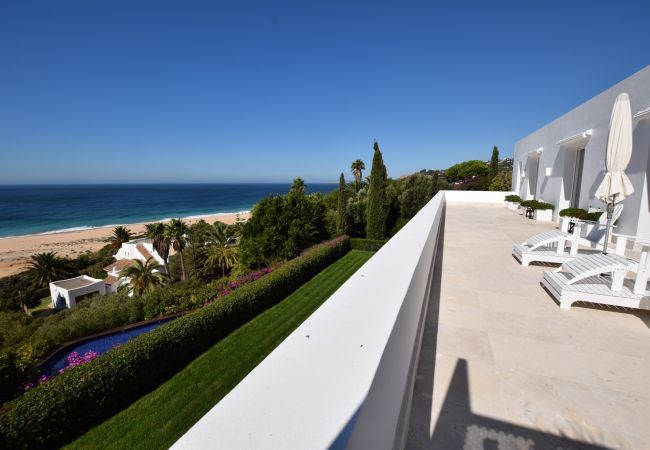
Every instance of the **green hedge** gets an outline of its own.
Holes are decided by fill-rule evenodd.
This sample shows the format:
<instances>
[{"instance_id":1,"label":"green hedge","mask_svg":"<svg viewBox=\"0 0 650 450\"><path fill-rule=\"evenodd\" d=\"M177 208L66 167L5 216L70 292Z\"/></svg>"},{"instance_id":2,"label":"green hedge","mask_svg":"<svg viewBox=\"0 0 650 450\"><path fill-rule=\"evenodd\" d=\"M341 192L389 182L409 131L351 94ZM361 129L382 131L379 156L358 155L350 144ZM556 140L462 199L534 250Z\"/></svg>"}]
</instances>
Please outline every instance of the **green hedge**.
<instances>
[{"instance_id":1,"label":"green hedge","mask_svg":"<svg viewBox=\"0 0 650 450\"><path fill-rule=\"evenodd\" d=\"M93 425L121 410L139 397L153 389L216 342L266 309L276 304L350 250L350 242L347 235L314 247L265 277L241 287L225 298L140 336L128 343L107 353L85 365L74 368L32 389L20 397L5 404L0 411L0 447L14 448L55 447L83 433Z\"/></svg>"},{"instance_id":2,"label":"green hedge","mask_svg":"<svg viewBox=\"0 0 650 450\"><path fill-rule=\"evenodd\" d=\"M377 251L388 241L384 240L378 240L359 238L350 238L351 248L356 250L373 251Z\"/></svg>"},{"instance_id":3,"label":"green hedge","mask_svg":"<svg viewBox=\"0 0 650 450\"><path fill-rule=\"evenodd\" d=\"M518 195L510 194L512 195L507 195L505 196L504 201L511 202L521 203L522 199Z\"/></svg>"}]
</instances>

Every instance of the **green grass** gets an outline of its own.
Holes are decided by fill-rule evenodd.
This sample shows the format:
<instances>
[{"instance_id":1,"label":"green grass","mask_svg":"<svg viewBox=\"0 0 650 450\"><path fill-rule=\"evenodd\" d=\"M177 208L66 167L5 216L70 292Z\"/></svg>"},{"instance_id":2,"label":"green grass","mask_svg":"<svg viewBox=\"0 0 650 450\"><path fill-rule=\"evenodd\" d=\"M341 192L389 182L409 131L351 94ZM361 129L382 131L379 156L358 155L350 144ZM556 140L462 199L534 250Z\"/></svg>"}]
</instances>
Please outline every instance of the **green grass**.
<instances>
[{"instance_id":1,"label":"green grass","mask_svg":"<svg viewBox=\"0 0 650 450\"><path fill-rule=\"evenodd\" d=\"M41 299L39 305L31 309L31 312L39 311L44 309L48 309L49 308L52 301L51 297L48 294L48 296Z\"/></svg>"},{"instance_id":2,"label":"green grass","mask_svg":"<svg viewBox=\"0 0 650 450\"><path fill-rule=\"evenodd\" d=\"M233 388L279 344L309 316L364 263L372 256L373 252L352 250L277 305L264 312L213 346L172 378L116 415L92 429L70 444L67 448L119 448L140 449L167 448L179 438Z\"/></svg>"}]
</instances>

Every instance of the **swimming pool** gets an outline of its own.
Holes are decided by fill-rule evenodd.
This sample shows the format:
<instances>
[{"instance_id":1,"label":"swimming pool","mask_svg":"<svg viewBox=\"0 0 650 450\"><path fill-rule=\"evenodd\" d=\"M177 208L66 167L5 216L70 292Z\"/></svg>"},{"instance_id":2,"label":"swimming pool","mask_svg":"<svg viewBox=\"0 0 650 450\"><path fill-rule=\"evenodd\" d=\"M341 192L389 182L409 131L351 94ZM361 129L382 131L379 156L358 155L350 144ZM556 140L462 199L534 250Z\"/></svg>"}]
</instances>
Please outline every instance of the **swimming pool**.
<instances>
[{"instance_id":1,"label":"swimming pool","mask_svg":"<svg viewBox=\"0 0 650 450\"><path fill-rule=\"evenodd\" d=\"M121 345L170 321L176 318L168 318L128 329L119 331L87 340L67 347L59 351L46 360L40 367L42 373L49 377L57 375L66 365L66 359L71 353L76 352L82 355L89 351L93 351L98 353L103 354L117 346Z\"/></svg>"}]
</instances>

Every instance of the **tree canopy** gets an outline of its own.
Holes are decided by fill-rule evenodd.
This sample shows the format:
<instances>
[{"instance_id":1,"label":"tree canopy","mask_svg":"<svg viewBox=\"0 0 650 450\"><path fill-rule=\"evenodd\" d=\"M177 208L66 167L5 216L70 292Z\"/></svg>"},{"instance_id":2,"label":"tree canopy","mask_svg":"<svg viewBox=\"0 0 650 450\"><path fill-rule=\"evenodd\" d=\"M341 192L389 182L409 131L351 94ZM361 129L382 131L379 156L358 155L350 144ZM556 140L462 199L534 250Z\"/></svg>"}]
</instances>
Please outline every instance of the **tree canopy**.
<instances>
[{"instance_id":1,"label":"tree canopy","mask_svg":"<svg viewBox=\"0 0 650 450\"><path fill-rule=\"evenodd\" d=\"M469 160L454 165L447 169L445 175L449 182L459 181L477 176L485 176L489 174L491 168L484 161L476 160Z\"/></svg>"},{"instance_id":2,"label":"tree canopy","mask_svg":"<svg viewBox=\"0 0 650 450\"><path fill-rule=\"evenodd\" d=\"M304 195L304 182L297 178L290 190L289 194L282 196L272 195L264 199L255 206L252 216L243 227L239 250L240 259L243 265L250 268L261 267L274 261L292 258L308 247L325 239L328 234L325 227L325 205L321 195Z\"/></svg>"}]
</instances>

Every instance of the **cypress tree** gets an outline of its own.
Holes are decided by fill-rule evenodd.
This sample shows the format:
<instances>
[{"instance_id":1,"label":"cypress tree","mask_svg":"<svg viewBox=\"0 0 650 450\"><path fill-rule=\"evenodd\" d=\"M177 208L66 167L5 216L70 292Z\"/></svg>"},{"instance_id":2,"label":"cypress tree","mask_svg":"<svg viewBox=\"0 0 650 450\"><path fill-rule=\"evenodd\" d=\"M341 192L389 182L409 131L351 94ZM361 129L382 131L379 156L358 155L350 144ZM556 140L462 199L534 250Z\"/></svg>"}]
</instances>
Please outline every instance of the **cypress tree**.
<instances>
[{"instance_id":1,"label":"cypress tree","mask_svg":"<svg viewBox=\"0 0 650 450\"><path fill-rule=\"evenodd\" d=\"M374 144L374 153L371 171L369 188L368 192L366 236L370 239L384 239L385 235L386 220L388 211L386 196L387 182L387 175L381 152L376 141Z\"/></svg>"},{"instance_id":2,"label":"cypress tree","mask_svg":"<svg viewBox=\"0 0 650 450\"><path fill-rule=\"evenodd\" d=\"M499 166L498 168L499 160L499 150L497 146L493 147L492 155L490 163L490 167L489 178L491 180L498 174Z\"/></svg>"},{"instance_id":3,"label":"cypress tree","mask_svg":"<svg viewBox=\"0 0 650 450\"><path fill-rule=\"evenodd\" d=\"M345 195L345 181L344 174L341 172L339 182L338 196L337 215L337 219L336 224L337 228L337 232L340 236L345 233L346 202Z\"/></svg>"}]
</instances>

